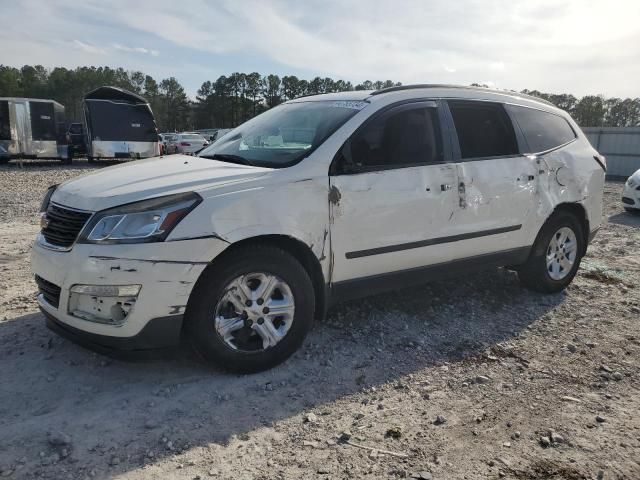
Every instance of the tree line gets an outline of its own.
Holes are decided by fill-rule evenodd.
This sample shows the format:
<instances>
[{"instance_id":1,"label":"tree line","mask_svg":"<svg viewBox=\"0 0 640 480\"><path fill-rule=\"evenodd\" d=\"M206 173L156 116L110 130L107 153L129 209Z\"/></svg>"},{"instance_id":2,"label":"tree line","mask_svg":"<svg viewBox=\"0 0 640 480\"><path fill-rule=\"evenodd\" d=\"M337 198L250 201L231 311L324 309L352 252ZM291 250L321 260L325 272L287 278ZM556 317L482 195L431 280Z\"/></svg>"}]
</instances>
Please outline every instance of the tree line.
<instances>
[{"instance_id":1,"label":"tree line","mask_svg":"<svg viewBox=\"0 0 640 480\"><path fill-rule=\"evenodd\" d=\"M57 67L50 70L40 65L26 65L21 68L0 65L0 97L12 97L51 98L65 105L68 121L82 121L82 98L88 92L102 85L117 86L144 96L150 103L160 131L181 131L208 128L228 128L233 127L262 112L287 100L302 96L334 92L358 90L374 90L402 84L390 80L366 81L355 85L348 81L318 77L308 80L294 76L262 75L258 72L246 73L235 73L218 77L215 81L205 81L198 90L195 100L190 100L181 84L173 76L159 81L142 72L106 67L79 67L72 69ZM569 94L551 94L533 90L524 90L520 93L532 95L547 100L570 113L580 126L640 126L640 98L607 98L602 95L589 95L579 98Z\"/></svg>"}]
</instances>

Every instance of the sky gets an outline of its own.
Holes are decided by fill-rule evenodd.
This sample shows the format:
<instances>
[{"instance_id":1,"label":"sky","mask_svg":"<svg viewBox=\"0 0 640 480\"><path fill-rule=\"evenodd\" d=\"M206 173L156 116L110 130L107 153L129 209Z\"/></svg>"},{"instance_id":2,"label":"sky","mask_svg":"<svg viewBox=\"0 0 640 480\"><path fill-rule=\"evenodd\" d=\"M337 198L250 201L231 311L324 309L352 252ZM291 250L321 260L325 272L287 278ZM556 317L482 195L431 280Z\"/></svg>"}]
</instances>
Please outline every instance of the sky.
<instances>
[{"instance_id":1,"label":"sky","mask_svg":"<svg viewBox=\"0 0 640 480\"><path fill-rule=\"evenodd\" d=\"M318 76L351 81L354 85L365 80L390 80L411 83L447 83L467 85L474 82L507 89L535 89L549 93L596 94L623 97L640 97L640 0L390 0L386 1L314 0L74 0L0 0L0 64L15 66L42 64L46 67L109 66L142 71L160 80L174 75L192 98L202 82L235 72L287 75L308 79Z\"/></svg>"}]
</instances>

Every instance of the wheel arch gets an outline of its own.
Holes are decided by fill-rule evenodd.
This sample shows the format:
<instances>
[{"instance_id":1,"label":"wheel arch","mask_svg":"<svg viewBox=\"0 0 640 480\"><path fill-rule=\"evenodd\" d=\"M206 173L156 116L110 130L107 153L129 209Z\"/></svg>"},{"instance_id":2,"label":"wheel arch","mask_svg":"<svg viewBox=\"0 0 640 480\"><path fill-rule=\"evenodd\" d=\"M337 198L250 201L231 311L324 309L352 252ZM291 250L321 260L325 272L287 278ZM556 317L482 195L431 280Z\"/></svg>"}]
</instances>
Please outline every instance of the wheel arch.
<instances>
[{"instance_id":1,"label":"wheel arch","mask_svg":"<svg viewBox=\"0 0 640 480\"><path fill-rule=\"evenodd\" d=\"M282 249L296 258L307 272L312 281L315 298L315 310L314 317L319 320L323 318L326 312L327 306L327 290L326 283L320 262L312 251L310 247L300 240L290 236L278 234L268 234L243 239L233 243L224 250L221 254L214 258L207 268L215 267L216 263L239 250L246 247L254 245L264 245L276 247Z\"/></svg>"}]
</instances>

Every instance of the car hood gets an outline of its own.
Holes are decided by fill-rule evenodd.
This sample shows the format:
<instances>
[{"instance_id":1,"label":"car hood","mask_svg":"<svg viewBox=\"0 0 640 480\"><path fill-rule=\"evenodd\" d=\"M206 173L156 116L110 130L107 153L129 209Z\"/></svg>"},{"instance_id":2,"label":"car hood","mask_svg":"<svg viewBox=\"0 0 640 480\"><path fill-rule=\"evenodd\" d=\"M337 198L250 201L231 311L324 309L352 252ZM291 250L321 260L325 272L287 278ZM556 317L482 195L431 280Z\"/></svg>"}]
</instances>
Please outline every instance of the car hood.
<instances>
[{"instance_id":1,"label":"car hood","mask_svg":"<svg viewBox=\"0 0 640 480\"><path fill-rule=\"evenodd\" d=\"M247 182L268 174L272 169L234 164L203 158L184 155L173 155L130 162L106 168L66 181L57 188L52 197L52 201L61 205L89 211L98 211L132 202L165 195L192 191L199 192L232 184Z\"/></svg>"}]
</instances>

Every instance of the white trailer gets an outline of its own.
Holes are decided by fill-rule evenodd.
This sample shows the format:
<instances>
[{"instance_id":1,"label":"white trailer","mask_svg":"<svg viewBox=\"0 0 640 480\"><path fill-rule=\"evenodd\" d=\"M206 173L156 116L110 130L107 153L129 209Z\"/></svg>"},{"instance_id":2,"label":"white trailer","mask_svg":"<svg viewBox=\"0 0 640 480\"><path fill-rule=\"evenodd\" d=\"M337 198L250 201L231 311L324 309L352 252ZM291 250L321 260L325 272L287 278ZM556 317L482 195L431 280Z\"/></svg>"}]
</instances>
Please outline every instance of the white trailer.
<instances>
[{"instance_id":1,"label":"white trailer","mask_svg":"<svg viewBox=\"0 0 640 480\"><path fill-rule=\"evenodd\" d=\"M5 163L14 158L39 159L58 159L68 164L71 160L65 134L66 127L64 106L54 100L8 97L1 97L0 102L0 153L0 163Z\"/></svg>"}]
</instances>

